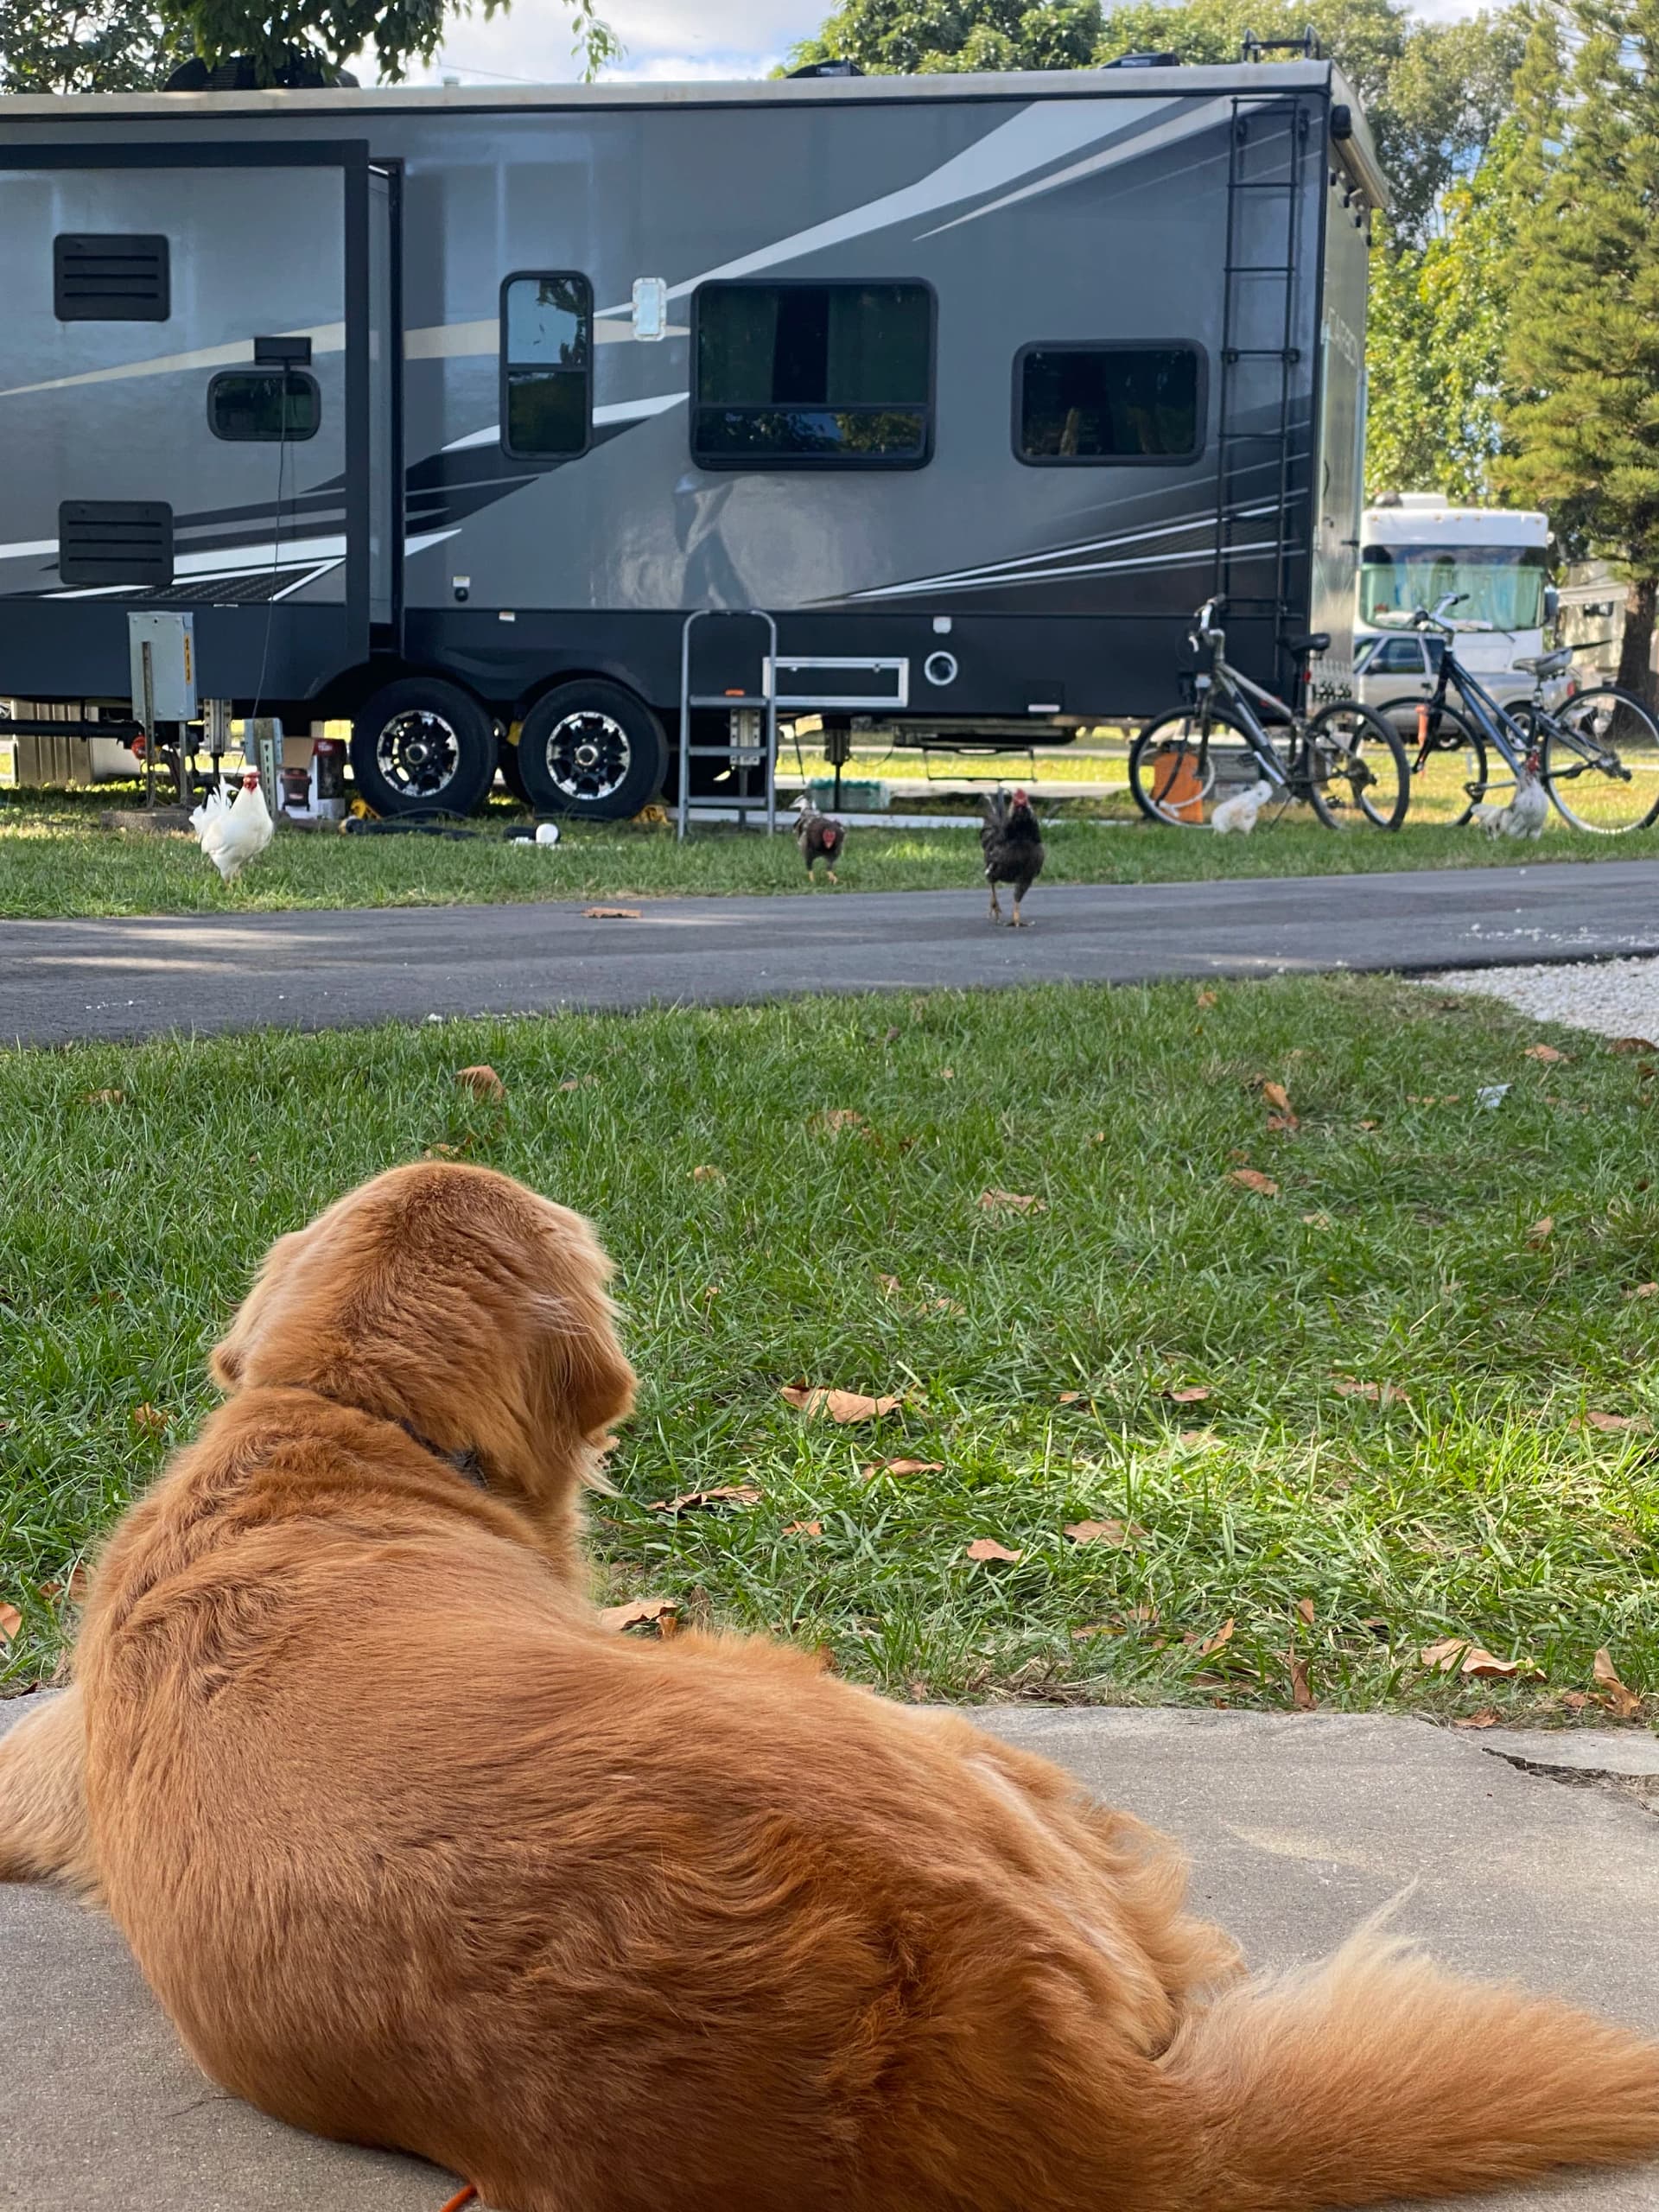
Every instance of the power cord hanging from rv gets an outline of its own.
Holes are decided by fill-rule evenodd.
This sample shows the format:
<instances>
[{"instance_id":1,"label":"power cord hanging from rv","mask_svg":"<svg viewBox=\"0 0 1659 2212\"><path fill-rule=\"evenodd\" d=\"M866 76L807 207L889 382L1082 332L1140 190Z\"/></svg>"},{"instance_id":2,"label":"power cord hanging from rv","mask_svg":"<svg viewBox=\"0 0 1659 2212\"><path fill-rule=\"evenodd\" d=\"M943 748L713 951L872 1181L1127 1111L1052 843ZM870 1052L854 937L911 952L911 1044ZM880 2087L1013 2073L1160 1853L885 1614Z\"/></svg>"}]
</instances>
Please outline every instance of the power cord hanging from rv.
<instances>
[{"instance_id":1,"label":"power cord hanging from rv","mask_svg":"<svg viewBox=\"0 0 1659 2212\"><path fill-rule=\"evenodd\" d=\"M271 582L266 601L266 612L259 673L248 722L250 736L262 699L267 671L277 585L281 565L281 543L286 456L289 442L289 367L284 363L278 371L281 380L279 404L278 464L272 540Z\"/></svg>"}]
</instances>

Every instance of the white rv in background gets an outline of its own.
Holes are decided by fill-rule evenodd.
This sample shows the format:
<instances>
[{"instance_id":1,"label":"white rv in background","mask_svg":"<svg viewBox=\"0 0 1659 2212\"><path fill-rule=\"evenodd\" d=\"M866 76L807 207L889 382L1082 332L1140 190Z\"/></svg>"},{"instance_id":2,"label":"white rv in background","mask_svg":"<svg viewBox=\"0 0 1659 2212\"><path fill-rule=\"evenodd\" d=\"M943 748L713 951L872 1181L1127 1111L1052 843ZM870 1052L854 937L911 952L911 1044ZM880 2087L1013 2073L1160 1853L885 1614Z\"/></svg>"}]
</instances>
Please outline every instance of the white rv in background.
<instances>
[{"instance_id":1,"label":"white rv in background","mask_svg":"<svg viewBox=\"0 0 1659 2212\"><path fill-rule=\"evenodd\" d=\"M1471 627L1459 639L1459 658L1502 704L1532 696L1534 679L1515 664L1545 650L1544 628L1554 619L1555 599L1548 575L1549 524L1541 512L1456 507L1432 493L1390 495L1363 513L1354 641L1357 696L1375 707L1414 701L1433 688L1440 642L1394 626L1418 606L1433 607L1449 592L1465 595L1452 619Z\"/></svg>"}]
</instances>

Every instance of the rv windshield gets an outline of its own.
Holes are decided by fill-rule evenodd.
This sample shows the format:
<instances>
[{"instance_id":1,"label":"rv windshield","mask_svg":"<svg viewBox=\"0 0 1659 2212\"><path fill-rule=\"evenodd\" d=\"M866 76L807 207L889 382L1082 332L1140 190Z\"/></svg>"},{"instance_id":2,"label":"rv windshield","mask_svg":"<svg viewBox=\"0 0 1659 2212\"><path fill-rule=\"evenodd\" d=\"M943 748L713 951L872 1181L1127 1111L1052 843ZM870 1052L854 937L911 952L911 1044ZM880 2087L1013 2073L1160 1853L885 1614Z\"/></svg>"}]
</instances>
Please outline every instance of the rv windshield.
<instances>
[{"instance_id":1,"label":"rv windshield","mask_svg":"<svg viewBox=\"0 0 1659 2212\"><path fill-rule=\"evenodd\" d=\"M1432 608L1448 593L1465 594L1465 603L1452 611L1456 620L1478 622L1506 631L1534 631L1541 626L1548 556L1543 547L1427 543L1364 546L1362 555L1359 613L1362 623L1376 626L1421 606Z\"/></svg>"}]
</instances>

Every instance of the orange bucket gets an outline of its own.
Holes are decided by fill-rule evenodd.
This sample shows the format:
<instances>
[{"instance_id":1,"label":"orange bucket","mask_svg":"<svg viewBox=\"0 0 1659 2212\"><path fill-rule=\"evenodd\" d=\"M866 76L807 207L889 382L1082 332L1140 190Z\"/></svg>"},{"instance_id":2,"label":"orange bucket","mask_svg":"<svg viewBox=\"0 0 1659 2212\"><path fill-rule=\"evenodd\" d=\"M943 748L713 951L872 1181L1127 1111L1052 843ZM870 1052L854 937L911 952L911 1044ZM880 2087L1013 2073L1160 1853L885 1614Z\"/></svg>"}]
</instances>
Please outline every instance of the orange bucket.
<instances>
[{"instance_id":1,"label":"orange bucket","mask_svg":"<svg viewBox=\"0 0 1659 2212\"><path fill-rule=\"evenodd\" d=\"M1160 749L1154 762L1153 792L1154 802L1161 810L1186 823L1202 823L1203 816L1202 785L1189 750L1167 747Z\"/></svg>"}]
</instances>

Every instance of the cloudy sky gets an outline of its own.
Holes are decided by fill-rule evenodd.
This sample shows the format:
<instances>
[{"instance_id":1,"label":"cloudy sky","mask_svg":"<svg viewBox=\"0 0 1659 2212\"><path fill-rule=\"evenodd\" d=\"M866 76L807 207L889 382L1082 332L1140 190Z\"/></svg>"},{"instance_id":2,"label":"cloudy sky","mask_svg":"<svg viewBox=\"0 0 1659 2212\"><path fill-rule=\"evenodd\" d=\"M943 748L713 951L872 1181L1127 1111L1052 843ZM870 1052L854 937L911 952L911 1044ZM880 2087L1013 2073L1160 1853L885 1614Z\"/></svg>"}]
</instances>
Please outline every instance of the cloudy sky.
<instances>
[{"instance_id":1,"label":"cloudy sky","mask_svg":"<svg viewBox=\"0 0 1659 2212\"><path fill-rule=\"evenodd\" d=\"M652 80L752 77L767 74L795 41L813 32L830 9L832 0L600 0L600 12L625 41L627 58L610 75ZM567 80L577 75L568 14L559 0L514 0L514 5L486 22L480 16L455 19L440 63L416 74L415 81L436 83L446 76L480 85ZM1471 12L1478 0L1419 0L1419 12L1437 18Z\"/></svg>"}]
</instances>

